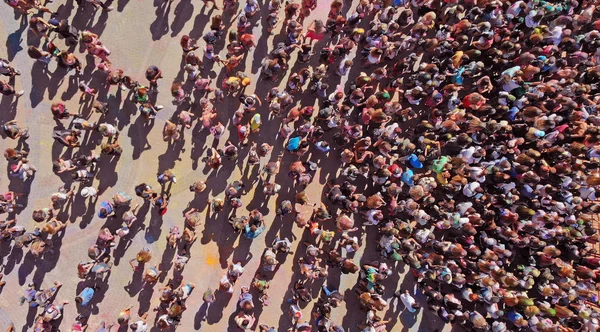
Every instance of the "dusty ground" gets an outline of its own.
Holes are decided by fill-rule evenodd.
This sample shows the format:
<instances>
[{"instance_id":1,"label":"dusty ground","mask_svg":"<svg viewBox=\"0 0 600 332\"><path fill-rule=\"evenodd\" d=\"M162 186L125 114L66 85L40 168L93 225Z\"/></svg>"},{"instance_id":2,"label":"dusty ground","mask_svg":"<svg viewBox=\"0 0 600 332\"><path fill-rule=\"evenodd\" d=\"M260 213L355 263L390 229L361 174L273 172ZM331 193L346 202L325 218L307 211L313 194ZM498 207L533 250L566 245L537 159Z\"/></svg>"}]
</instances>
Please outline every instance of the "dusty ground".
<instances>
[{"instance_id":1,"label":"dusty ground","mask_svg":"<svg viewBox=\"0 0 600 332\"><path fill-rule=\"evenodd\" d=\"M5 242L0 249L0 255L7 284L0 295L0 327L5 328L13 321L19 331L30 331L36 312L18 305L18 299L30 281L47 288L57 279L64 284L56 299L69 301L60 329L67 332L78 312L73 300L80 290L93 283L76 278L76 264L87 259L86 248L95 242L97 234L106 221L95 217L95 208L119 190L133 194L134 186L144 181L157 189L156 174L172 168L178 181L173 185L171 203L165 216L161 217L146 203L138 212L139 222L131 243L120 242L114 252L115 267L100 286L91 306L78 310L90 315L90 328L93 332L100 321L114 322L119 311L125 306L134 305L134 312L141 314L153 308L158 302L158 289L172 277L172 271L153 288L142 288L140 273L133 273L127 262L145 245L155 254L151 263L161 263L167 269L175 251L166 249L165 236L172 225L183 226L183 213L192 207L205 211L206 221L192 250L192 258L182 275L198 286L187 302L188 309L184 314L180 331L205 330L213 331L236 330L233 322L239 288L250 283L259 266L263 250L277 236L294 238L295 254L278 258L282 264L270 284L271 306L257 309L258 322L276 326L282 332L291 326L286 300L298 272L295 262L304 252L303 240L309 240L308 235L293 225L291 217L275 218L276 204L284 199L293 199L296 190L287 176L287 166L292 157L286 156L281 172L275 180L283 185L282 193L269 199L252 190L242 199L247 206L238 210L238 215L257 208L266 215L268 230L252 242L233 233L227 219L231 212L227 209L218 215L208 214L206 200L221 196L227 182L242 179L248 188L262 187L257 177L260 167L247 168L244 162L248 149L241 150L239 163L228 163L216 172L207 169L201 160L208 147L217 145L198 125L185 132L184 140L175 144L164 143L161 134L164 122L183 109L172 105L169 88L173 79L184 79L179 39L184 33L199 39L208 28L210 16L218 12L198 1L176 0L172 3L159 0L116 0L111 5L116 9L108 14L89 5L79 8L73 0L57 1L48 5L53 10L58 10L61 18L70 18L76 28L94 31L110 50L113 66L145 83L144 71L149 64L157 65L164 73L156 103L166 106L152 124L143 120L132 103L126 100L127 93L103 87L104 75L94 71L94 58L83 55L81 46L74 47L85 68L82 78L100 90L98 99L110 103L110 113L103 119L92 113L91 120L118 124L124 153L119 159L101 161L94 184L104 192L97 202L86 202L79 196L61 211L59 218L70 223L65 232L54 238L54 251L38 261L24 251L10 248ZM29 127L31 136L24 145L30 150L30 162L39 169L33 181L24 185L4 173L0 178L0 192L8 189L29 194L18 201L25 206L15 217L31 231L35 224L30 218L32 210L49 206L49 196L61 186L80 187L66 176L52 173L52 159L71 157L77 150L70 150L54 142L51 136L54 129L60 127L49 112L52 101L64 100L70 111L89 114L89 104L78 104L77 77L57 67L55 60L46 68L28 58L26 51L28 45L39 45L43 42L27 30L26 22L6 5L0 4L0 40L7 40L0 48L0 57L9 59L23 74L16 79L17 90L24 89L26 94L18 100L4 96L0 103L0 123L13 119ZM334 311L334 321L342 322L347 331L357 331L364 315L351 288L356 283L357 275L342 275L333 269L326 283L346 294L346 304ZM237 283L233 298L221 293L209 311L207 322L201 322L202 293L209 287L215 288L227 265L233 261L244 261L246 272ZM258 47L245 58L245 71L254 75L253 84L245 91L264 97L272 83L258 80L259 62L281 37L268 36L259 19L253 30L259 40ZM385 318L394 320L387 326L390 331L431 331L442 326L432 314L402 312L402 305L393 299ZM337 172L338 152L328 156L317 151L310 158L322 165L308 189L314 202L320 200L324 183ZM263 131L251 136L251 141L276 145L270 160L275 159L284 142L275 139L280 120L270 120L263 108ZM355 260L365 263L379 258L373 247L376 235L371 228L362 239L362 247L368 250L356 253ZM386 284L388 297L397 289L412 288L412 277L403 278L407 268L398 266L394 275ZM220 121L228 126L232 114L239 104L236 98L230 98L223 104L217 104ZM196 198L187 188L196 179L207 179L210 188ZM99 151L100 135L85 136L83 147L78 152ZM203 74L219 81L225 76L222 67L208 65ZM305 23L306 27L314 17L325 18L330 3L321 0L318 8ZM0 143L2 149L16 146L18 142L5 138ZM108 220L108 227L119 227L119 220ZM305 317L310 317L311 304L303 309ZM6 161L0 157L0 169L6 169ZM59 48L64 48L64 40L55 40ZM315 48L317 52L326 43L321 43ZM313 295L317 296L320 288L318 284ZM232 20L232 16L226 13L225 20ZM363 68L355 68L353 76ZM223 41L217 47L223 49Z\"/></svg>"}]
</instances>

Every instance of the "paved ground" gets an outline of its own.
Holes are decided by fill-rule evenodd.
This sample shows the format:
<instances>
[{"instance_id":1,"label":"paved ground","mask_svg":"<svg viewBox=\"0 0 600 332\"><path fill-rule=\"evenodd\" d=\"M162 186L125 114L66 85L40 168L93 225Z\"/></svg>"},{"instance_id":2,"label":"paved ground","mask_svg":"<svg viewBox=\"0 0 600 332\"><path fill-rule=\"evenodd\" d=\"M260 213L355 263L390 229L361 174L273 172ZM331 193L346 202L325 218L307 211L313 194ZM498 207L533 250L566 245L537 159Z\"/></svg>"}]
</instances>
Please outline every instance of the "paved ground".
<instances>
[{"instance_id":1,"label":"paved ground","mask_svg":"<svg viewBox=\"0 0 600 332\"><path fill-rule=\"evenodd\" d=\"M26 252L1 245L0 255L7 284L0 295L0 328L5 328L13 321L20 331L30 331L36 312L18 305L18 299L26 285L33 281L47 288L57 279L65 285L56 298L72 301L66 308L61 330L68 330L77 313L73 299L79 291L91 283L76 278L76 262L87 259L86 248L92 244L105 221L95 217L95 206L118 191L133 193L134 186L144 181L158 188L155 174L172 168L179 181L172 188L172 200L167 214L162 218L146 204L141 207L137 216L143 225L138 227L131 243L120 242L115 250L115 267L96 295L90 308L81 308L81 312L92 314L89 325L93 330L100 321L114 322L121 308L134 304L134 311L141 314L157 305L157 289L172 277L172 272L153 288L141 288L140 273L133 273L127 263L143 246L149 246L154 254L153 263L161 262L166 269L175 252L166 249L165 236L172 225L183 226L183 212L192 207L205 211L206 219L199 238L192 248L192 259L183 273L185 279L195 283L197 288L190 298L179 330L235 331L233 321L239 288L250 283L259 266L263 249L277 236L293 237L300 249L286 258L280 257L282 264L275 276L269 292L272 298L271 306L257 309L258 322L277 326L280 332L292 326L287 311L288 290L298 275L294 264L304 250L301 240L306 233L294 226L291 217L274 219L276 203L284 199L293 199L296 188L290 187L286 162L276 180L285 187L279 196L265 199L261 190L255 195L253 191L243 198L247 207L238 210L239 215L257 207L267 215L269 230L252 242L233 233L227 221L230 210L215 216L206 211L207 199L221 196L227 182L242 179L247 187L262 187L257 178L259 166L248 169L243 161L248 151L241 150L239 164L226 163L217 173L207 169L201 160L207 148L217 144L196 126L185 132L185 139L175 145L164 142L161 135L164 122L182 109L171 104L169 86L175 78L182 80L180 38L184 33L199 38L208 29L210 16L217 14L210 4L207 9L201 1L177 0L171 3L158 0L117 0L111 5L116 9L109 14L91 9L89 5L79 8L72 0L56 1L48 6L60 12L61 18L69 17L76 28L94 31L112 52L113 66L144 82L144 69L153 63L165 72L156 102L165 106L153 123L147 124L122 92L101 86L105 76L93 72L93 59L78 53L85 66L83 78L100 90L98 99L110 102L110 112L103 121L119 124L124 152L119 159L101 161L94 184L104 192L98 201L86 203L80 196L63 209L59 218L70 221L66 231L54 239L54 252L37 261ZM0 191L9 189L30 194L19 201L26 207L17 213L18 222L31 230L34 226L30 218L32 210L49 206L49 196L63 185L79 187L65 176L52 173L52 159L68 158L75 152L55 143L51 137L52 131L60 125L53 119L49 109L52 101L66 100L70 111L89 112L89 105L79 105L78 80L72 73L66 73L52 62L47 70L26 55L27 46L42 43L27 28L26 21L15 15L6 4L0 4L0 40L6 40L5 46L0 46L0 57L10 59L24 74L16 79L17 90L24 89L26 94L18 100L5 97L0 101L0 122L16 119L29 127L31 136L27 141L31 163L39 169L33 181L24 186L4 173L0 176ZM219 295L217 301L210 309L207 322L201 323L200 309L202 294L207 287L215 288L227 265L231 260L246 262L246 272L238 282L234 296ZM331 271L327 283L346 295L346 304L334 312L334 320L343 322L348 331L358 331L357 325L365 318L351 289L358 275L340 275L338 271ZM421 311L415 316L403 310L395 299L385 317L394 320L388 325L391 331L430 331L442 327L436 317ZM264 96L272 84L257 81L260 60L282 37L267 36L259 21L253 31L259 39L258 47L245 58L246 72L253 74L255 83L246 90ZM337 154L328 156L321 154L310 157L323 166L308 189L314 202L321 196L323 184L336 172ZM275 139L279 124L279 119L264 124L262 132L250 138L259 143L268 142L276 146L270 159L275 159L283 143ZM387 284L386 294L390 296L398 288L412 288L412 278L404 278L405 267L399 266L396 273ZM357 252L356 261L366 262L379 258L373 249L376 234L371 231L361 241L367 252ZM239 103L231 97L226 103L217 105L220 121L226 125ZM207 179L210 188L196 198L187 188L196 179ZM86 136L80 152L88 152L96 148L102 138L97 135ZM205 70L204 74L221 81L224 72L216 65ZM322 1L312 17L323 17L327 14L329 2ZM1 148L16 146L17 142L4 138L0 143ZM108 227L118 227L118 221L108 221ZM0 169L6 168L6 161L0 157ZM302 311L309 318L311 304ZM99 115L93 114L90 119L99 121ZM58 47L64 47L63 40L57 40ZM75 49L79 52L84 50L78 45ZM320 285L315 285L315 297Z\"/></svg>"}]
</instances>

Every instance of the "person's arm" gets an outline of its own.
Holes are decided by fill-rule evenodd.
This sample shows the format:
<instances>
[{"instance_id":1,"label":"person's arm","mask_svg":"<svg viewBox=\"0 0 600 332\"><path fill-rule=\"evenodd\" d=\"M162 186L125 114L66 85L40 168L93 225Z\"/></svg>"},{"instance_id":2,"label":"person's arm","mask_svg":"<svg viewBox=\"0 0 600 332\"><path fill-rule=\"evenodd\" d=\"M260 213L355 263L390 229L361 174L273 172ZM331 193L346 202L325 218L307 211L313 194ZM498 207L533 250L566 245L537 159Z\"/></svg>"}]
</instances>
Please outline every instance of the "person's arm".
<instances>
[{"instance_id":1,"label":"person's arm","mask_svg":"<svg viewBox=\"0 0 600 332\"><path fill-rule=\"evenodd\" d=\"M192 238L189 242L190 246L191 245L197 240L197 236L196 232L192 233L194 234Z\"/></svg>"},{"instance_id":2,"label":"person's arm","mask_svg":"<svg viewBox=\"0 0 600 332\"><path fill-rule=\"evenodd\" d=\"M181 279L181 281L177 287L176 287L174 291L175 293L179 291L184 285L184 279Z\"/></svg>"},{"instance_id":3,"label":"person's arm","mask_svg":"<svg viewBox=\"0 0 600 332\"><path fill-rule=\"evenodd\" d=\"M197 211L196 208L194 208L190 209L188 212L187 211L184 215L185 218L189 218L189 216L193 213Z\"/></svg>"},{"instance_id":4,"label":"person's arm","mask_svg":"<svg viewBox=\"0 0 600 332\"><path fill-rule=\"evenodd\" d=\"M71 170L69 169L61 169L59 170L55 173L59 174L63 173L68 170ZM63 163L64 161L63 159L59 159L58 161L59 163Z\"/></svg>"},{"instance_id":5,"label":"person's arm","mask_svg":"<svg viewBox=\"0 0 600 332\"><path fill-rule=\"evenodd\" d=\"M78 58L74 55L73 56L73 57L75 61L75 68L77 72L80 72L82 69L81 63Z\"/></svg>"}]
</instances>

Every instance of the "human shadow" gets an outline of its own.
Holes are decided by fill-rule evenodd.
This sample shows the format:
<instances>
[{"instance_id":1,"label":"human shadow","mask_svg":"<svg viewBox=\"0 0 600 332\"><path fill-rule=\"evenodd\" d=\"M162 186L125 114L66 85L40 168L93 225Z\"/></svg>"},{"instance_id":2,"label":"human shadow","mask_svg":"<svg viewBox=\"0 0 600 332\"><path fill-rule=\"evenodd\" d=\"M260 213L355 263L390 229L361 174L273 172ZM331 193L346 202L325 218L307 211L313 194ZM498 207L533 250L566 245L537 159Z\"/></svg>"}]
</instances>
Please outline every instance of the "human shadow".
<instances>
[{"instance_id":1,"label":"human shadow","mask_svg":"<svg viewBox=\"0 0 600 332\"><path fill-rule=\"evenodd\" d=\"M179 156L182 152L186 152L184 148L185 142L184 138L177 141L171 140L168 142L166 151L158 157L158 173L162 172L165 170L171 169L175 167L175 162L182 160Z\"/></svg>"},{"instance_id":2,"label":"human shadow","mask_svg":"<svg viewBox=\"0 0 600 332\"><path fill-rule=\"evenodd\" d=\"M206 322L211 325L219 322L223 317L224 309L227 307L233 296L233 294L218 290L215 293L216 300L211 305L207 312L206 317ZM198 313L201 313L200 309L195 317L194 324L194 328L201 325L201 320L198 319Z\"/></svg>"},{"instance_id":3,"label":"human shadow","mask_svg":"<svg viewBox=\"0 0 600 332\"><path fill-rule=\"evenodd\" d=\"M217 214L213 212L211 213L210 209L206 209L206 215L204 227L200 241L202 244L206 244L213 240L217 245L219 254L219 261L222 268L227 268L229 257L233 254L234 250L233 245L239 236L239 233L234 232L230 227L227 221L228 215L227 211L224 210Z\"/></svg>"},{"instance_id":4,"label":"human shadow","mask_svg":"<svg viewBox=\"0 0 600 332\"><path fill-rule=\"evenodd\" d=\"M2 270L4 274L8 274L12 272L15 266L20 263L24 256L23 251L21 248L17 248L14 246L10 247L10 243L7 243L10 254L6 257L6 262L3 266Z\"/></svg>"},{"instance_id":5,"label":"human shadow","mask_svg":"<svg viewBox=\"0 0 600 332\"><path fill-rule=\"evenodd\" d=\"M86 198L80 195L75 195L71 206L71 210L69 216L69 221L73 223L77 220L78 217L83 217L79 225L82 230L90 223L93 218L94 213L96 204L98 200L98 196L94 197ZM80 192L87 185L81 184L76 192Z\"/></svg>"},{"instance_id":6,"label":"human shadow","mask_svg":"<svg viewBox=\"0 0 600 332\"><path fill-rule=\"evenodd\" d=\"M194 7L190 0L181 0L176 7L174 11L175 16L172 24L171 25L171 37L175 37L183 28L188 20L191 18L194 11Z\"/></svg>"},{"instance_id":7,"label":"human shadow","mask_svg":"<svg viewBox=\"0 0 600 332\"><path fill-rule=\"evenodd\" d=\"M121 238L117 246L113 251L114 265L118 266L122 257L133 242L133 240L138 232L145 230L145 226L144 222L147 214L150 208L150 203L141 205L136 214L136 221L131 225L129 234Z\"/></svg>"},{"instance_id":8,"label":"human shadow","mask_svg":"<svg viewBox=\"0 0 600 332\"><path fill-rule=\"evenodd\" d=\"M151 213L149 224L146 228L144 236L145 240L150 244L155 242L159 239L162 232L163 216L159 213L157 209L152 209L150 213Z\"/></svg>"},{"instance_id":9,"label":"human shadow","mask_svg":"<svg viewBox=\"0 0 600 332\"><path fill-rule=\"evenodd\" d=\"M158 40L168 33L169 29L168 17L170 12L171 6L172 1L155 0L154 5L156 8L155 14L157 16L155 20L150 26L150 30L154 41Z\"/></svg>"},{"instance_id":10,"label":"human shadow","mask_svg":"<svg viewBox=\"0 0 600 332\"><path fill-rule=\"evenodd\" d=\"M140 264L137 269L133 272L131 280L129 282L124 288L128 293L131 297L135 296L142 288L144 284L142 278L144 271L144 265Z\"/></svg>"},{"instance_id":11,"label":"human shadow","mask_svg":"<svg viewBox=\"0 0 600 332\"><path fill-rule=\"evenodd\" d=\"M7 96L3 95L0 99L0 108L3 112L0 112L0 123L4 123L9 121L15 119L17 111L18 99L13 96L15 95ZM4 134L3 132L3 136L5 136Z\"/></svg>"},{"instance_id":12,"label":"human shadow","mask_svg":"<svg viewBox=\"0 0 600 332\"><path fill-rule=\"evenodd\" d=\"M50 76L50 79L47 85L48 97L51 101L56 95L60 86L64 83L64 80L70 69L61 66L57 66ZM73 81L77 79L75 75L71 75L69 78L70 81ZM33 84L35 84L35 80L32 80Z\"/></svg>"},{"instance_id":13,"label":"human shadow","mask_svg":"<svg viewBox=\"0 0 600 332\"><path fill-rule=\"evenodd\" d=\"M150 145L147 137L154 125L154 120L146 120L143 116L139 116L136 120L134 124L129 127L128 131L127 136L131 138L131 144L133 148L132 155L132 159L135 160L139 159L143 151L151 149L151 145Z\"/></svg>"},{"instance_id":14,"label":"human shadow","mask_svg":"<svg viewBox=\"0 0 600 332\"><path fill-rule=\"evenodd\" d=\"M24 285L28 276L32 273L36 265L36 260L29 250L27 252L24 256L24 257L23 261L18 270L18 273L19 285Z\"/></svg>"},{"instance_id":15,"label":"human shadow","mask_svg":"<svg viewBox=\"0 0 600 332\"><path fill-rule=\"evenodd\" d=\"M147 312L150 308L154 285L146 283L143 287L139 293L137 301L139 305L138 314L140 316Z\"/></svg>"},{"instance_id":16,"label":"human shadow","mask_svg":"<svg viewBox=\"0 0 600 332\"><path fill-rule=\"evenodd\" d=\"M194 21L194 25L192 29L189 33L189 36L197 40L201 38L203 36L203 32L205 27L208 23L210 19L210 13L205 13L206 6L203 6L201 10L198 15L197 14Z\"/></svg>"},{"instance_id":17,"label":"human shadow","mask_svg":"<svg viewBox=\"0 0 600 332\"><path fill-rule=\"evenodd\" d=\"M118 0L117 6L117 10L118 12L122 12L127 4L128 4L130 0Z\"/></svg>"},{"instance_id":18,"label":"human shadow","mask_svg":"<svg viewBox=\"0 0 600 332\"><path fill-rule=\"evenodd\" d=\"M98 164L98 170L95 177L99 180L98 191L105 192L109 188L113 186L117 183L118 178L118 174L116 171L116 166L121 156L102 156Z\"/></svg>"},{"instance_id":19,"label":"human shadow","mask_svg":"<svg viewBox=\"0 0 600 332\"><path fill-rule=\"evenodd\" d=\"M173 264L173 259L177 250L177 248L175 247L167 246L163 252L159 269L162 271L169 271L171 268ZM167 273L163 273L160 277L164 280L159 280L163 282L166 277Z\"/></svg>"},{"instance_id":20,"label":"human shadow","mask_svg":"<svg viewBox=\"0 0 600 332\"><path fill-rule=\"evenodd\" d=\"M70 25L76 28L81 31L86 29L91 23L95 15L97 9L91 4L87 5L87 3L82 1L83 2L78 2L77 8Z\"/></svg>"},{"instance_id":21,"label":"human shadow","mask_svg":"<svg viewBox=\"0 0 600 332\"><path fill-rule=\"evenodd\" d=\"M16 54L22 50L21 44L23 41L22 35L28 26L27 15L22 15L19 24L19 28L15 31L8 35L6 42L7 60L12 61Z\"/></svg>"}]
</instances>

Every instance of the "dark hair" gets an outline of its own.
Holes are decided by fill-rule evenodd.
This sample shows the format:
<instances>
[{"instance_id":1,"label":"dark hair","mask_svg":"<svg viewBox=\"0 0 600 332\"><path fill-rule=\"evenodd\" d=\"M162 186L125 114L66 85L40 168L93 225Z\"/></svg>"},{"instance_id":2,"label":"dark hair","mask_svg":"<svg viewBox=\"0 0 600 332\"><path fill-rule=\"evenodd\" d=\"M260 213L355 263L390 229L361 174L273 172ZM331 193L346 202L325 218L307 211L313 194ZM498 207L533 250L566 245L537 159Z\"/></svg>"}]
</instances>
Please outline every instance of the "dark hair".
<instances>
[{"instance_id":1,"label":"dark hair","mask_svg":"<svg viewBox=\"0 0 600 332\"><path fill-rule=\"evenodd\" d=\"M34 46L29 46L27 51L29 56L34 59L38 59L42 57L43 56L42 51L38 48Z\"/></svg>"}]
</instances>

